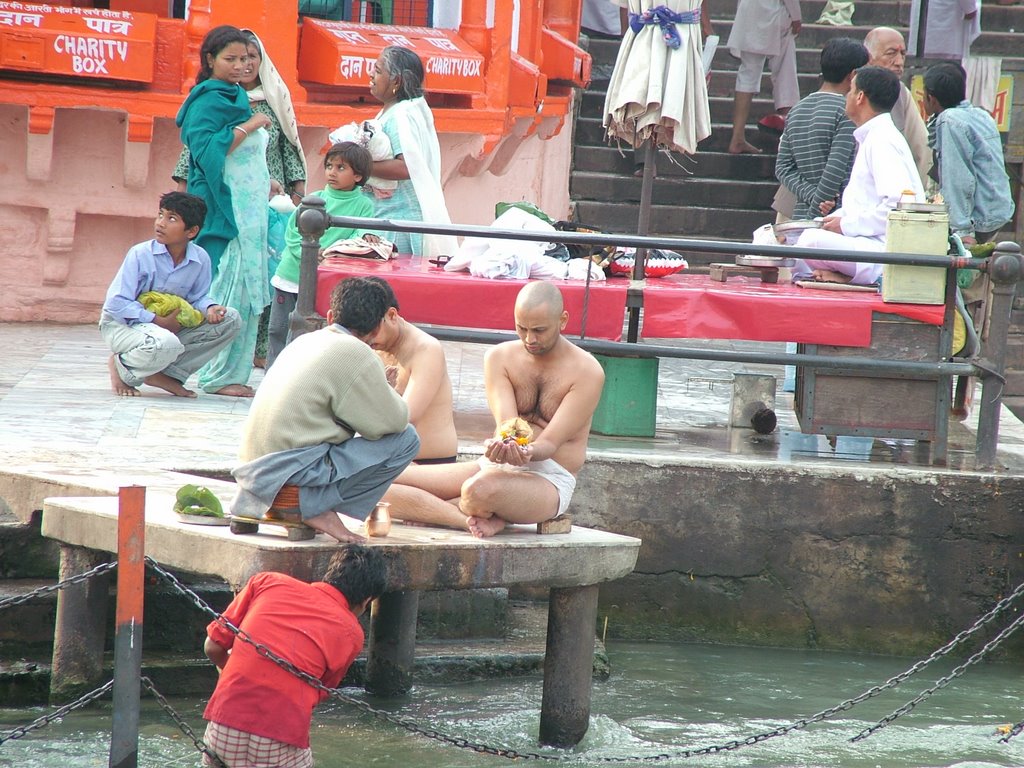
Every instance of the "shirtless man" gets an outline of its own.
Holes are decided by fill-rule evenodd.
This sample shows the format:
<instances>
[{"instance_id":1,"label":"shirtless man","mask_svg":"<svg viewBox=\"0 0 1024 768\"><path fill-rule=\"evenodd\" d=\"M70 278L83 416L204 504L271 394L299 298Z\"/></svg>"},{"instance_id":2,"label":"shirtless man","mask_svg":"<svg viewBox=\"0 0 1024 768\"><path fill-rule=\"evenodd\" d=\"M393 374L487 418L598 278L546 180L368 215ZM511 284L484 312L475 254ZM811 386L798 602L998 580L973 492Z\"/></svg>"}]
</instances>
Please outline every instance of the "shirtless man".
<instances>
[{"instance_id":1,"label":"shirtless man","mask_svg":"<svg viewBox=\"0 0 1024 768\"><path fill-rule=\"evenodd\" d=\"M485 391L496 426L516 416L525 419L533 429L533 441L524 446L498 439L486 440L483 459L446 466L411 466L402 473L385 495L397 519L468 530L479 538L495 535L509 523L529 524L551 519L568 508L578 473L585 460L590 425L603 388L604 374L596 359L561 335L568 319L559 290L550 283L538 281L527 284L518 295L515 307L515 325L520 341L505 342L489 350L484 361Z\"/></svg>"},{"instance_id":2,"label":"shirtless man","mask_svg":"<svg viewBox=\"0 0 1024 768\"><path fill-rule=\"evenodd\" d=\"M448 374L444 350L440 342L401 317L397 300L391 287L384 279L369 276L367 280L380 285L387 295L389 308L371 345L377 352L386 367L389 382L402 397L409 409L409 420L416 430L420 440L420 449L414 461L418 464L433 464L454 463L457 457L458 443L453 417L451 381Z\"/></svg>"}]
</instances>

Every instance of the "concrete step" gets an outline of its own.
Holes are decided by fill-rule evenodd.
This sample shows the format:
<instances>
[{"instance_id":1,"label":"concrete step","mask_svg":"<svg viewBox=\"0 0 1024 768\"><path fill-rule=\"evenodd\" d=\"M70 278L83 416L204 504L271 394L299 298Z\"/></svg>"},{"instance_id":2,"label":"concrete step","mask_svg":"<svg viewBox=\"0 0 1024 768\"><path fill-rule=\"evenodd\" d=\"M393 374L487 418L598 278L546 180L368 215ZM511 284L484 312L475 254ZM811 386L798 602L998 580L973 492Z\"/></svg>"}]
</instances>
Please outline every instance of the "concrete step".
<instances>
[{"instance_id":1,"label":"concrete step","mask_svg":"<svg viewBox=\"0 0 1024 768\"><path fill-rule=\"evenodd\" d=\"M720 238L743 241L749 241L754 230L768 220L768 211L755 211L725 208L702 208L674 205L654 204L651 209L650 233L655 234L699 238ZM604 202L581 200L576 202L577 218L584 223L593 223L607 232L637 232L638 204L626 202Z\"/></svg>"},{"instance_id":2,"label":"concrete step","mask_svg":"<svg viewBox=\"0 0 1024 768\"><path fill-rule=\"evenodd\" d=\"M698 206L715 208L764 209L770 205L778 185L775 181L752 181L738 187L732 179L722 179L676 176L660 176L655 179L652 197L654 205ZM570 181L570 194L575 200L633 202L640 202L641 179L629 174L614 174L573 171Z\"/></svg>"},{"instance_id":3,"label":"concrete step","mask_svg":"<svg viewBox=\"0 0 1024 768\"><path fill-rule=\"evenodd\" d=\"M1024 397L1024 371L1020 370L1008 370L1006 372L1006 383L1003 392L1003 397Z\"/></svg>"},{"instance_id":4,"label":"concrete step","mask_svg":"<svg viewBox=\"0 0 1024 768\"><path fill-rule=\"evenodd\" d=\"M148 585L144 609L143 632L145 646L154 651L192 651L201 647L209 617L181 597L179 593L161 585ZM43 593L27 602L4 609L0 621L0 659L15 659L24 657L49 659L52 649L58 591ZM191 581L188 585L216 610L223 610L233 597L226 584L216 581ZM57 583L55 579L0 579L0 600L26 594ZM108 607L107 647L113 649L116 594L111 590Z\"/></svg>"},{"instance_id":5,"label":"concrete step","mask_svg":"<svg viewBox=\"0 0 1024 768\"><path fill-rule=\"evenodd\" d=\"M810 23L805 23L797 38L799 47L803 49L820 49L832 37L850 37L861 41L878 24L861 22L855 15L855 25L840 27ZM986 24L981 34L970 47L972 55L1021 57L1022 53L1021 36L1016 33L1007 31L1008 27L995 28ZM731 19L715 23L715 32L720 35L723 47L727 39L733 23ZM908 23L901 19L900 23L895 25L906 37L909 33ZM1024 32L1024 15L1021 16L1022 23L1017 27Z\"/></svg>"},{"instance_id":6,"label":"concrete step","mask_svg":"<svg viewBox=\"0 0 1024 768\"><path fill-rule=\"evenodd\" d=\"M10 521L0 522L0 579L36 579L56 577L58 572L59 548L57 542L40 536L40 516L36 515L29 523L21 523L12 517Z\"/></svg>"},{"instance_id":7,"label":"concrete step","mask_svg":"<svg viewBox=\"0 0 1024 768\"><path fill-rule=\"evenodd\" d=\"M712 122L717 123L731 123L734 101L733 96L730 92L728 95L709 96L709 106ZM582 98L579 114L581 118L603 119L605 98L605 94L586 91ZM774 111L774 105L769 94L762 92L753 99L750 111L750 120L751 124L758 119Z\"/></svg>"},{"instance_id":8,"label":"concrete step","mask_svg":"<svg viewBox=\"0 0 1024 768\"><path fill-rule=\"evenodd\" d=\"M547 613L546 602L518 601L509 601L509 618L504 637L498 639L418 642L413 673L414 682L435 684L509 677L540 673L543 668ZM143 657L143 673L150 677L159 691L168 696L208 696L216 685L217 675L212 664L201 655L201 645L186 652L159 652L146 648ZM23 659L0 663L0 706L19 707L47 704L51 668L48 654L44 660ZM610 673L610 663L603 643L596 639L592 672L595 679L606 680ZM363 655L351 666L342 686L362 685L365 678L366 660ZM112 675L112 654L107 655L104 679Z\"/></svg>"},{"instance_id":9,"label":"concrete step","mask_svg":"<svg viewBox=\"0 0 1024 768\"><path fill-rule=\"evenodd\" d=\"M775 158L777 139L761 132L752 126L748 132L748 140L766 151L761 155L730 155L727 151L731 130L730 124L712 124L712 134L698 145L698 151L695 156L682 162L682 166L673 163L659 152L658 169L659 175L692 175L701 177L732 178L741 180L774 178ZM633 149L627 145L618 146L614 140L609 144L605 139L603 126L599 120L581 118L576 125L576 146L574 154L574 169L620 173L631 173L639 158L635 158Z\"/></svg>"},{"instance_id":10,"label":"concrete step","mask_svg":"<svg viewBox=\"0 0 1024 768\"><path fill-rule=\"evenodd\" d=\"M1008 337L1005 349L1005 368L1013 370L1024 371L1024 338L1016 334L1012 334ZM1016 326L1020 328L1020 322Z\"/></svg>"},{"instance_id":11,"label":"concrete step","mask_svg":"<svg viewBox=\"0 0 1024 768\"><path fill-rule=\"evenodd\" d=\"M509 629L507 589L476 590L426 592L421 596L417 636L428 639L477 638L501 638ZM143 629L145 648L154 651L176 651L188 653L201 648L210 617L189 602L176 590L162 584L149 584L146 591ZM58 591L49 591L24 603L5 608L0 615L0 659L17 659L22 658L49 659L52 649ZM217 611L223 610L234 596L225 583L213 579L184 582ZM26 595L56 583L56 579L0 579L0 601ZM108 605L107 647L113 649L116 594L112 590Z\"/></svg>"},{"instance_id":12,"label":"concrete step","mask_svg":"<svg viewBox=\"0 0 1024 768\"><path fill-rule=\"evenodd\" d=\"M905 27L909 24L910 4L907 0L872 0L857 3L853 15L853 23L859 26L886 26ZM1024 6L1001 6L986 0L983 4L981 16L981 26L983 31L999 31L1013 28L1024 31ZM734 19L739 0L715 0L711 12L716 34L719 33L717 21ZM807 24L818 20L827 0L801 0L801 10L803 19Z\"/></svg>"}]
</instances>

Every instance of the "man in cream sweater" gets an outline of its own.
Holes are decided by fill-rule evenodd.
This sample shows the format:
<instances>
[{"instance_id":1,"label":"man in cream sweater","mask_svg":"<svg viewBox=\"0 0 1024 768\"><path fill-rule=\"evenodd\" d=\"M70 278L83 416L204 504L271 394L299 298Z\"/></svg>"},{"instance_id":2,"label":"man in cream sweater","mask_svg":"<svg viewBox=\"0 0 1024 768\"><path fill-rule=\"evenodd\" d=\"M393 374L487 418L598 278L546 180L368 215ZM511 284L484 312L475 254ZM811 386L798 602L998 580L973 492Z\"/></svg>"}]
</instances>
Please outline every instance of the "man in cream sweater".
<instances>
[{"instance_id":1,"label":"man in cream sweater","mask_svg":"<svg viewBox=\"0 0 1024 768\"><path fill-rule=\"evenodd\" d=\"M233 473L239 487L231 512L246 517L262 517L284 484L299 486L299 509L304 523L343 542L362 541L339 519L339 513L361 521L369 514L398 474L408 465L419 449L419 439L409 422L407 405L386 380L384 366L371 347L389 306L385 293L375 281L351 277L339 283L332 294L327 328L295 338L283 351L258 388L244 426L239 458L242 463Z\"/></svg>"}]
</instances>

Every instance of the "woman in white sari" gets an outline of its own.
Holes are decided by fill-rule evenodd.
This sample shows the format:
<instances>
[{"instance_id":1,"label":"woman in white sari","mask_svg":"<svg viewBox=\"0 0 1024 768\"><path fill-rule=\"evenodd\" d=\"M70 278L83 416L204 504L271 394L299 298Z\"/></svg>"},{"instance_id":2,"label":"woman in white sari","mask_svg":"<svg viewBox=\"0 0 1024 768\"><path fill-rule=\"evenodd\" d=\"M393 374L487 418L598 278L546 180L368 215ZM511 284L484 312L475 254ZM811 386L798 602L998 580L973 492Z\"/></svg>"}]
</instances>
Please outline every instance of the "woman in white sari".
<instances>
[{"instance_id":1,"label":"woman in white sari","mask_svg":"<svg viewBox=\"0 0 1024 768\"><path fill-rule=\"evenodd\" d=\"M416 52L400 46L389 46L379 55L370 83L371 94L384 104L377 117L391 142L394 158L373 163L373 175L378 178L398 181L397 187L389 197L379 197L367 190L374 203L375 215L379 218L446 224L450 222L440 182L440 150L432 114L423 96L424 67ZM382 236L395 242L398 253L432 257L454 254L457 244L455 237L414 233L384 232Z\"/></svg>"}]
</instances>

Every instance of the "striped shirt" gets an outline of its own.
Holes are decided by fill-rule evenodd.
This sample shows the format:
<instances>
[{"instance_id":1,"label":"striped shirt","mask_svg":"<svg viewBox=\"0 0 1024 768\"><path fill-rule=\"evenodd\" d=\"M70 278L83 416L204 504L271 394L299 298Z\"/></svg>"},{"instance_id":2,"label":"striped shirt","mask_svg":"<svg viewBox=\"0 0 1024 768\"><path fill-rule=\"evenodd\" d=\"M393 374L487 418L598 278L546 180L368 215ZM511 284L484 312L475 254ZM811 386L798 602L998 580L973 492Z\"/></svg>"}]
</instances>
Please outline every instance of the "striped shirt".
<instances>
[{"instance_id":1,"label":"striped shirt","mask_svg":"<svg viewBox=\"0 0 1024 768\"><path fill-rule=\"evenodd\" d=\"M855 127L845 113L845 97L840 94L818 91L799 101L787 115L785 128L779 146L776 164L776 178L797 197L792 218L800 220L822 215L818 205L825 201L837 201L849 180L855 152L853 133Z\"/></svg>"}]
</instances>

